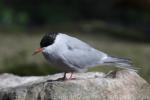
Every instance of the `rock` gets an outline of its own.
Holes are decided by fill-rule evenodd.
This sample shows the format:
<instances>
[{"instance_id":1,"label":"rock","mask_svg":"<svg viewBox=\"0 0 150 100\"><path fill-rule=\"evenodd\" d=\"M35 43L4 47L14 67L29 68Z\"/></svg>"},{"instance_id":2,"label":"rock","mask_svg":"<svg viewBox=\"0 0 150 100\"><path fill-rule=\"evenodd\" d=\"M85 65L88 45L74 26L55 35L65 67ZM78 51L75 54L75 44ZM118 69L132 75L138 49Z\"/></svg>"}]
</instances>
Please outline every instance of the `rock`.
<instances>
[{"instance_id":1,"label":"rock","mask_svg":"<svg viewBox=\"0 0 150 100\"><path fill-rule=\"evenodd\" d=\"M74 74L75 80L68 80L64 81L56 80L59 78L63 76L63 74L62 73L53 75L45 76L38 76L20 77L15 75L9 74L1 74L0 77L0 100L150 100L150 85L142 78L135 72L131 71L123 70L121 71L117 71L116 74L112 73L111 73L107 75L103 73L97 72L78 73Z\"/></svg>"}]
</instances>

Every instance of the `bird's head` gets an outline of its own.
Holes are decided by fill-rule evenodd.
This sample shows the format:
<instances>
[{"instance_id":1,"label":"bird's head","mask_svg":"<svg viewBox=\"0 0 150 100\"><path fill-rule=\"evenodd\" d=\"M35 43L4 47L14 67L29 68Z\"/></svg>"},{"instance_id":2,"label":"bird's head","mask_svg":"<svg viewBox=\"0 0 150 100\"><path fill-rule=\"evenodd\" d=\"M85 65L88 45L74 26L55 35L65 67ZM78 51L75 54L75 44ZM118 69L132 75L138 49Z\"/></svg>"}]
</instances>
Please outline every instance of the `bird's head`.
<instances>
[{"instance_id":1,"label":"bird's head","mask_svg":"<svg viewBox=\"0 0 150 100\"><path fill-rule=\"evenodd\" d=\"M53 44L58 33L56 32L50 32L46 34L45 34L41 40L40 44L40 48L37 48L33 54L34 55L38 53L43 52L44 49L49 46Z\"/></svg>"}]
</instances>

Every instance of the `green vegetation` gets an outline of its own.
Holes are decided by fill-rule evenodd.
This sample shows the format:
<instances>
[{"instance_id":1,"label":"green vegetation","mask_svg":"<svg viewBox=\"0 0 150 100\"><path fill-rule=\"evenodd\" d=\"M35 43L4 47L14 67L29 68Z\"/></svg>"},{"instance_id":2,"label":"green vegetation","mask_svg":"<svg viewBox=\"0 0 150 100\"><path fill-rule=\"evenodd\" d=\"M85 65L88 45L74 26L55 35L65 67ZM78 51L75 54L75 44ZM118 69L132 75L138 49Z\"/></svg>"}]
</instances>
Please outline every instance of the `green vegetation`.
<instances>
[{"instance_id":1,"label":"green vegetation","mask_svg":"<svg viewBox=\"0 0 150 100\"><path fill-rule=\"evenodd\" d=\"M105 1L101 0L91 0L93 1L87 0L53 0L44 1L26 0L11 0L13 1L5 0L1 0L0 3L0 30L8 32L8 30L12 32L13 31L19 31L17 30L26 31L36 27L44 27L48 25L53 26L57 26L61 24L61 25L65 23L79 23L84 21L87 22L92 21L82 26L87 30L86 26L87 27L91 29L91 27L97 30L103 31L107 31L107 34L111 34L113 36L117 36L126 38L130 38L136 40L141 40L149 41L150 35L149 36L150 28L149 30L150 21L149 4L147 0L133 1L135 0L124 0L118 1L109 0ZM94 24L93 20L95 20Z\"/></svg>"}]
</instances>

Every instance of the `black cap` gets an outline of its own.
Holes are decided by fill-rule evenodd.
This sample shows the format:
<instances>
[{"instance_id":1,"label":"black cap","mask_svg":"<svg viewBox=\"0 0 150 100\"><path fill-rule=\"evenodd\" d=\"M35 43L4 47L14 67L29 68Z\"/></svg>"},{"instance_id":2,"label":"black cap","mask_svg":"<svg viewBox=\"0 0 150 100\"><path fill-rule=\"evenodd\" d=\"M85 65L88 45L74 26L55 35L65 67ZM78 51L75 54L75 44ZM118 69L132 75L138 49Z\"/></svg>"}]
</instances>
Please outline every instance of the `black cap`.
<instances>
[{"instance_id":1,"label":"black cap","mask_svg":"<svg viewBox=\"0 0 150 100\"><path fill-rule=\"evenodd\" d=\"M40 45L41 49L43 47L46 47L53 44L55 40L55 39L58 34L57 32L48 32L50 33L46 33L41 40Z\"/></svg>"}]
</instances>

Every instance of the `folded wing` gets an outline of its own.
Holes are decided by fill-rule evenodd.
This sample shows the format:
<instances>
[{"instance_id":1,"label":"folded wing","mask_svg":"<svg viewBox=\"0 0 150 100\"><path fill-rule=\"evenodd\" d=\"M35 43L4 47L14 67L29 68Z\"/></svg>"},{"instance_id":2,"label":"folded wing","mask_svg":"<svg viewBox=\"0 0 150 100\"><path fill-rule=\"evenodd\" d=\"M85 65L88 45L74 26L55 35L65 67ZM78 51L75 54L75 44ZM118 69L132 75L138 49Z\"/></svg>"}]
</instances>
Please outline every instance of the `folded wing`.
<instances>
[{"instance_id":1,"label":"folded wing","mask_svg":"<svg viewBox=\"0 0 150 100\"><path fill-rule=\"evenodd\" d=\"M69 65L82 69L95 66L100 64L103 62L101 62L104 57L107 56L106 54L95 49L90 46L84 42L73 37L69 37L66 42L65 45L66 43L66 47L67 49L63 52L62 56L66 64L67 63Z\"/></svg>"}]
</instances>

